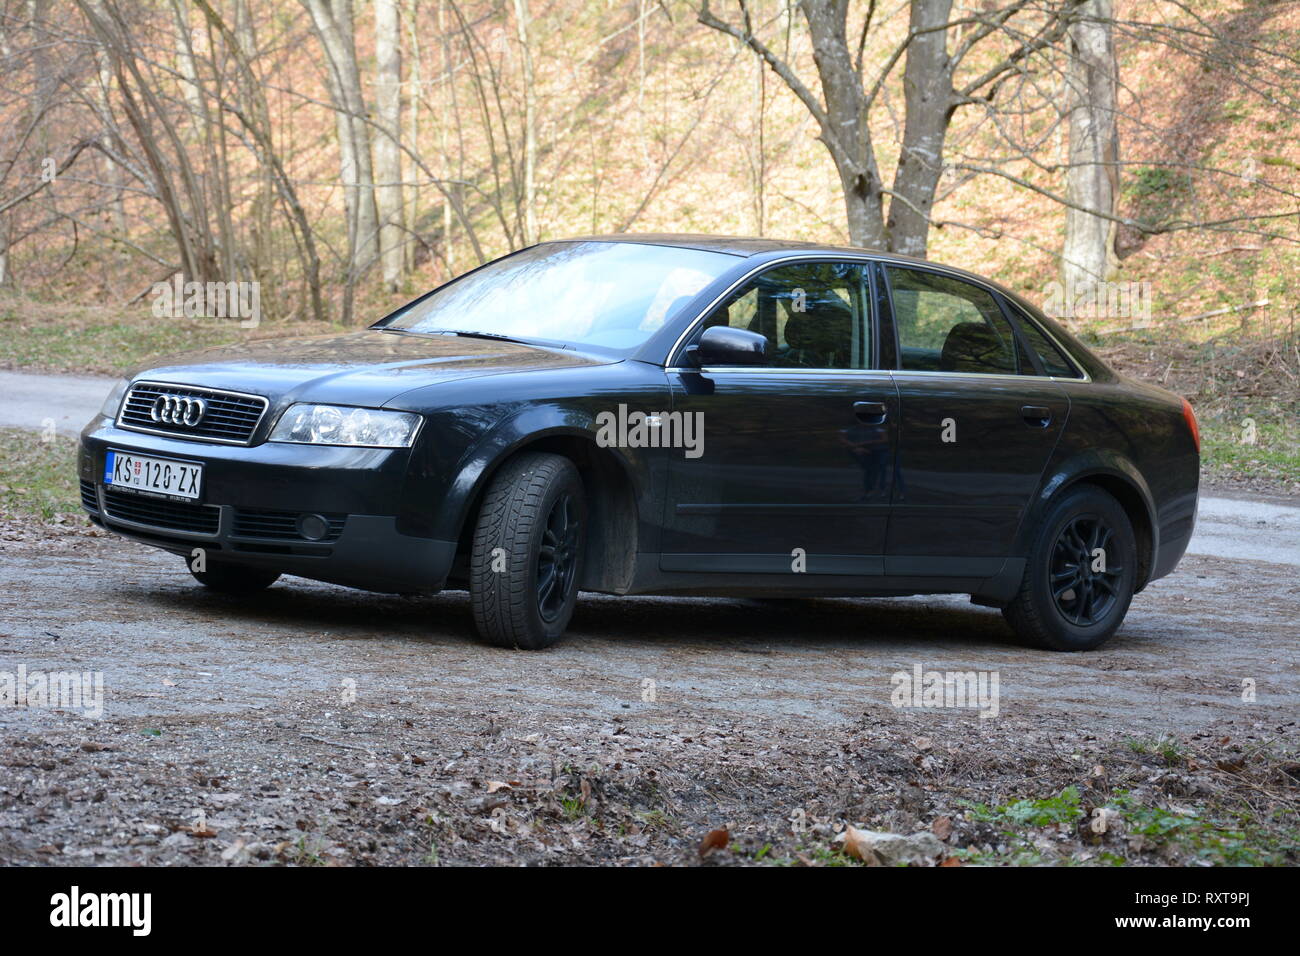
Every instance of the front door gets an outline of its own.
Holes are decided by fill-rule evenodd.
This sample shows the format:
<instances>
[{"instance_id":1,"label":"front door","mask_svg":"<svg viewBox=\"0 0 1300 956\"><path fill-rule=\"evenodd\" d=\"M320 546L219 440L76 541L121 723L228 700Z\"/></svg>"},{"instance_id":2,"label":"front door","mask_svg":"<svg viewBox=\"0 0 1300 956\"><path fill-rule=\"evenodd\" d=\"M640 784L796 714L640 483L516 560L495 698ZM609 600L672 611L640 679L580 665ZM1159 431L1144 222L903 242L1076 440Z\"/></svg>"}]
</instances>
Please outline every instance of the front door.
<instances>
[{"instance_id":1,"label":"front door","mask_svg":"<svg viewBox=\"0 0 1300 956\"><path fill-rule=\"evenodd\" d=\"M670 458L661 566L664 571L881 575L893 477L893 451L898 409L895 388L888 372L872 371L877 349L868 296L869 271L864 264L821 259L772 267L729 296L699 326L691 341L711 325L726 324L766 335L770 362L765 367L715 367L669 370L674 412L700 416L703 450L695 459L674 451Z\"/></svg>"}]
</instances>

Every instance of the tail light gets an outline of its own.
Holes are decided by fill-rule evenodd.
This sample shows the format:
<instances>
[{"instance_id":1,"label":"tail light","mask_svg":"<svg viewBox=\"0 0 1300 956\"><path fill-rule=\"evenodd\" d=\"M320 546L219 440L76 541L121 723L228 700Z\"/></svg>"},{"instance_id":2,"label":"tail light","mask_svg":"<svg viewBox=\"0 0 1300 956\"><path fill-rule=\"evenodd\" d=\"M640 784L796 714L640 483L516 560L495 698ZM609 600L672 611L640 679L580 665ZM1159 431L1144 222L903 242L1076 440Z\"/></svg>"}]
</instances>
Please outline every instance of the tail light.
<instances>
[{"instance_id":1,"label":"tail light","mask_svg":"<svg viewBox=\"0 0 1300 956\"><path fill-rule=\"evenodd\" d=\"M1199 456L1201 446L1198 423L1193 409L1189 401L1183 398L1183 415L1195 444Z\"/></svg>"}]
</instances>

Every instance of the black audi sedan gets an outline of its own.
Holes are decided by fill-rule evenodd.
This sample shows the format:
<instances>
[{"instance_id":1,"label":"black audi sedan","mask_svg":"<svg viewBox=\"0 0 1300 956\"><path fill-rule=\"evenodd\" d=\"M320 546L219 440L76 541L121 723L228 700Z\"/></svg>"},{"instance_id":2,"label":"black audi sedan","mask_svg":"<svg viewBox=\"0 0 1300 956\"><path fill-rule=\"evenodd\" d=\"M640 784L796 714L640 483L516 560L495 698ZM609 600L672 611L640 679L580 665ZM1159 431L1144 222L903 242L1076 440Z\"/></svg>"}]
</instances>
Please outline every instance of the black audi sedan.
<instances>
[{"instance_id":1,"label":"black audi sedan","mask_svg":"<svg viewBox=\"0 0 1300 956\"><path fill-rule=\"evenodd\" d=\"M477 631L495 645L537 649L557 641L571 620L578 592L775 597L960 593L1000 610L1021 637L1053 650L1094 649L1118 629L1134 594L1176 567L1192 534L1198 493L1199 437L1191 406L1170 392L1122 377L1023 298L981 277L926 261L795 242L676 235L622 235L540 243L489 263L425 294L364 331L225 347L159 362L120 382L82 435L78 465L82 500L93 521L121 535L181 555L199 583L236 595L266 588L285 574L397 594L468 588Z\"/></svg>"}]
</instances>

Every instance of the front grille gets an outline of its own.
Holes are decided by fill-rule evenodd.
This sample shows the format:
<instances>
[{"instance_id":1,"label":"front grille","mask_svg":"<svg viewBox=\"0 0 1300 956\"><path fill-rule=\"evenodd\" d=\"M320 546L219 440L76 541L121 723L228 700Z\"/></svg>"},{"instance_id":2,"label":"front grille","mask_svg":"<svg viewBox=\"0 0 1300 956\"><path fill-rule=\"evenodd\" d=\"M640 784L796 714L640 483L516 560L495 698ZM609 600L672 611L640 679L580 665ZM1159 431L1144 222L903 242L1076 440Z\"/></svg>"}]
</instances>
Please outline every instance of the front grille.
<instances>
[{"instance_id":1,"label":"front grille","mask_svg":"<svg viewBox=\"0 0 1300 956\"><path fill-rule=\"evenodd\" d=\"M233 535L241 537L302 541L307 540L298 532L297 521L301 513L297 512L240 509L234 514ZM328 532L321 542L335 541L342 533L346 520L346 514L322 514L327 522Z\"/></svg>"},{"instance_id":2,"label":"front grille","mask_svg":"<svg viewBox=\"0 0 1300 956\"><path fill-rule=\"evenodd\" d=\"M107 486L104 490L105 514L108 519L117 519L164 529L202 534L216 534L219 528L220 510L216 506L180 503L160 500L119 491Z\"/></svg>"},{"instance_id":3,"label":"front grille","mask_svg":"<svg viewBox=\"0 0 1300 956\"><path fill-rule=\"evenodd\" d=\"M94 513L98 513L98 505L94 483L83 479L79 481L80 489L80 496L83 507L88 511Z\"/></svg>"},{"instance_id":4,"label":"front grille","mask_svg":"<svg viewBox=\"0 0 1300 956\"><path fill-rule=\"evenodd\" d=\"M122 428L170 435L185 439L248 445L269 403L265 397L198 387L139 381L131 387L119 413L117 424ZM201 399L206 406L202 417L193 427L156 421L152 414L156 400L162 395Z\"/></svg>"}]
</instances>

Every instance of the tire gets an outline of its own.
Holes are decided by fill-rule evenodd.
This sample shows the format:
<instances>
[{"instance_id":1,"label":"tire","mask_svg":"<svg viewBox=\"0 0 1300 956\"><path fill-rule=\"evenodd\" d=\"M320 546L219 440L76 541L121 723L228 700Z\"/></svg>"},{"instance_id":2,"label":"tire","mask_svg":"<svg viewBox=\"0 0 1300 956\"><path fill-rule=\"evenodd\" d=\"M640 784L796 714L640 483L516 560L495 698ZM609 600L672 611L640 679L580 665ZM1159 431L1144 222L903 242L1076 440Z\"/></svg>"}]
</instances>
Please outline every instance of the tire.
<instances>
[{"instance_id":1,"label":"tire","mask_svg":"<svg viewBox=\"0 0 1300 956\"><path fill-rule=\"evenodd\" d=\"M1134 593L1138 551L1132 526L1122 506L1110 495L1097 487L1081 486L1065 493L1048 511L1034 539L1019 592L1003 610L1004 617L1017 634L1036 645L1056 651L1085 651L1097 648L1113 635L1123 620Z\"/></svg>"},{"instance_id":2,"label":"tire","mask_svg":"<svg viewBox=\"0 0 1300 956\"><path fill-rule=\"evenodd\" d=\"M209 563L206 571L196 571L190 568L190 572L197 581L213 591L226 594L243 595L254 593L268 588L280 577L281 573L238 565L222 563Z\"/></svg>"},{"instance_id":3,"label":"tire","mask_svg":"<svg viewBox=\"0 0 1300 956\"><path fill-rule=\"evenodd\" d=\"M484 641L501 647L539 649L555 643L566 630L575 606L582 565L587 516L584 490L580 475L571 461L558 455L525 452L508 461L492 479L476 523L470 565L470 598L476 629Z\"/></svg>"}]
</instances>

